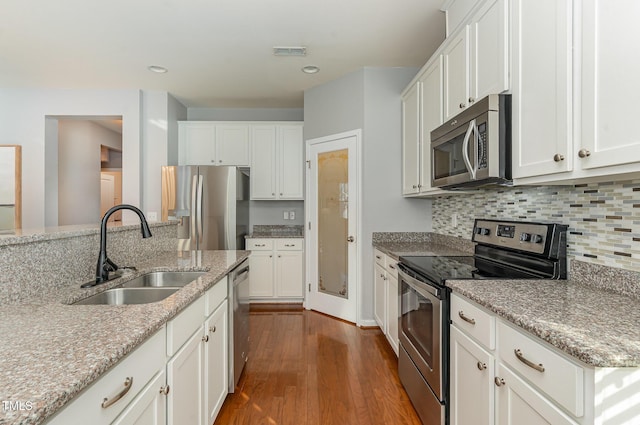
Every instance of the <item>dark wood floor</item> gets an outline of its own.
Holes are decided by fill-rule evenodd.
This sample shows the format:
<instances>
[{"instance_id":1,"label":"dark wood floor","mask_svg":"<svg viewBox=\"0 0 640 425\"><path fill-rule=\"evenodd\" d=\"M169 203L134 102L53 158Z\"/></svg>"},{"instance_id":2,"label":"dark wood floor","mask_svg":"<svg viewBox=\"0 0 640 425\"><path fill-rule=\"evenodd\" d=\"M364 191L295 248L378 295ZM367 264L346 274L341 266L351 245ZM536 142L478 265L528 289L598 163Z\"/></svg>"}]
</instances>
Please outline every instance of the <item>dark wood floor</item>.
<instances>
[{"instance_id":1,"label":"dark wood floor","mask_svg":"<svg viewBox=\"0 0 640 425\"><path fill-rule=\"evenodd\" d=\"M215 423L217 425L241 424L298 425L370 425L421 424L398 378L396 356L379 329L363 329L312 311L261 311L253 308L250 318L250 351L249 360L235 393L228 396Z\"/></svg>"}]
</instances>

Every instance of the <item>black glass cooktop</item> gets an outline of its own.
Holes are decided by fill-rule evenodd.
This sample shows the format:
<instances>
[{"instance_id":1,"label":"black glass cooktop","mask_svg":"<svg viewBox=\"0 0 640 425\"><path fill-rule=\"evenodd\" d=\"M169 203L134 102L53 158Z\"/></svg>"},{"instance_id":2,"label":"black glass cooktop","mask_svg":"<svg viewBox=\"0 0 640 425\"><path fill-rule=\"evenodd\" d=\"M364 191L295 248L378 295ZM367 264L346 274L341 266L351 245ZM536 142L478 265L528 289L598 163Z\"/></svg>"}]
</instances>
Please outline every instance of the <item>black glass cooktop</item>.
<instances>
[{"instance_id":1,"label":"black glass cooktop","mask_svg":"<svg viewBox=\"0 0 640 425\"><path fill-rule=\"evenodd\" d=\"M446 279L494 279L509 278L513 279L540 278L540 276L484 259L478 257L470 256L449 257L445 256L404 256L400 258L400 262L415 272L439 284L443 284Z\"/></svg>"}]
</instances>

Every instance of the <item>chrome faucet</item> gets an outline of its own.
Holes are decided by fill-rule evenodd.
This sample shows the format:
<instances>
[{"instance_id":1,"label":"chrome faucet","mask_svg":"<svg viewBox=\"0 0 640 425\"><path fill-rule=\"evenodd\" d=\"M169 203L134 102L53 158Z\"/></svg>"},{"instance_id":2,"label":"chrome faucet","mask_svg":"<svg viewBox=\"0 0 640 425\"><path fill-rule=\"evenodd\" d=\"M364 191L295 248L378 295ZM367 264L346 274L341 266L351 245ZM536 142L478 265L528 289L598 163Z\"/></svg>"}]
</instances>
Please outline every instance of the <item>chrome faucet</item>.
<instances>
[{"instance_id":1,"label":"chrome faucet","mask_svg":"<svg viewBox=\"0 0 640 425\"><path fill-rule=\"evenodd\" d=\"M133 211L139 216L141 223L141 232L143 238L150 238L152 235L145 217L141 210L131 205L125 204L121 204L110 208L104 215L101 222L100 245L100 251L96 269L96 276L95 281L91 281L81 285L81 288L91 287L109 280L109 273L118 270L118 266L109 259L106 252L107 230L107 224L108 220L113 213L119 210L126 209Z\"/></svg>"}]
</instances>

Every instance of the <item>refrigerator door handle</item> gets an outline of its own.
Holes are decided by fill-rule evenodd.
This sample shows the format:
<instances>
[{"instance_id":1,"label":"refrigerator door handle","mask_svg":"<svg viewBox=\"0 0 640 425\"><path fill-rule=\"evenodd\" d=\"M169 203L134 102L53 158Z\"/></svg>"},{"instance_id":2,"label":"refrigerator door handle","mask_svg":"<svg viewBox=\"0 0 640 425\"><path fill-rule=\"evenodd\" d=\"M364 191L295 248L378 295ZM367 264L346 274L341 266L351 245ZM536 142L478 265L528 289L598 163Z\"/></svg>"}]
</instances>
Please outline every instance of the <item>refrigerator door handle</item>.
<instances>
[{"instance_id":1,"label":"refrigerator door handle","mask_svg":"<svg viewBox=\"0 0 640 425\"><path fill-rule=\"evenodd\" d=\"M203 175L198 175L197 200L197 207L196 211L198 242L197 249L200 249L201 242L203 237L203 210L202 206L203 200L203 187L204 179Z\"/></svg>"},{"instance_id":2,"label":"refrigerator door handle","mask_svg":"<svg viewBox=\"0 0 640 425\"><path fill-rule=\"evenodd\" d=\"M197 249L197 227L196 229L197 218L195 212L196 212L197 198L198 197L197 190L198 175L192 175L191 194L191 201L190 222L190 226L191 240L190 249Z\"/></svg>"}]
</instances>

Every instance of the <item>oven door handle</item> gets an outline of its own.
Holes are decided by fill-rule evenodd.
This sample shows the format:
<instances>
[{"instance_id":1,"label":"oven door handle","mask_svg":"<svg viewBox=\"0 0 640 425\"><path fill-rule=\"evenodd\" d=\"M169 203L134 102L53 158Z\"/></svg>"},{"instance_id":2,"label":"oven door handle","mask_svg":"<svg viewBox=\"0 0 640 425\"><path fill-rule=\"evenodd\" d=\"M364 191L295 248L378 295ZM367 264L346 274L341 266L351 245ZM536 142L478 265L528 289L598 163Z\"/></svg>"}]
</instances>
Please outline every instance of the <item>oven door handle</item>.
<instances>
[{"instance_id":1,"label":"oven door handle","mask_svg":"<svg viewBox=\"0 0 640 425\"><path fill-rule=\"evenodd\" d=\"M474 139L474 152L477 152L478 138L477 132L478 133L475 119L470 122L464 138L462 150L463 158L466 167L468 171L471 176L472 180L476 180L476 168L475 163L471 164L468 150L471 133L473 133Z\"/></svg>"},{"instance_id":2,"label":"oven door handle","mask_svg":"<svg viewBox=\"0 0 640 425\"><path fill-rule=\"evenodd\" d=\"M411 286L421 292L425 291L437 298L440 299L440 294L441 290L433 286L426 282L420 281L414 278L403 271L404 267L402 264L398 264L398 273L400 278L406 282Z\"/></svg>"}]
</instances>

